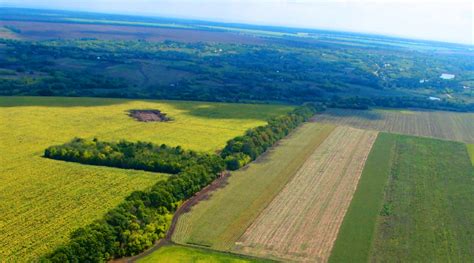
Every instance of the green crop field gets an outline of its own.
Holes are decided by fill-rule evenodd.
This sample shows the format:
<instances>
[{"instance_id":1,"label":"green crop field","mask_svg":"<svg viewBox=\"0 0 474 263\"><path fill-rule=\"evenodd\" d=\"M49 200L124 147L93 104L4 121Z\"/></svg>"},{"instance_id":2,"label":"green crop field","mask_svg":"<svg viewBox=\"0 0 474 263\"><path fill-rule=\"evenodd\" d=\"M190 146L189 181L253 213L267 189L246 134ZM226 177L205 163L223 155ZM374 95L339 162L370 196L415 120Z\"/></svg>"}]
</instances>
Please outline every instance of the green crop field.
<instances>
[{"instance_id":1,"label":"green crop field","mask_svg":"<svg viewBox=\"0 0 474 263\"><path fill-rule=\"evenodd\" d=\"M231 254L202 249L173 245L163 247L149 255L141 259L137 260L138 263L153 263L157 262L170 263L195 263L199 262L204 263L234 263L257 262L271 262L271 261L260 259L256 259L233 255Z\"/></svg>"},{"instance_id":2,"label":"green crop field","mask_svg":"<svg viewBox=\"0 0 474 263\"><path fill-rule=\"evenodd\" d=\"M389 186L385 195L384 209L378 221L371 259L375 262L386 262L396 259L401 262L470 262L474 257L474 237L472 233L474 226L474 178L474 171L466 151L464 144L437 140L400 136L397 140L397 155L396 164L392 170Z\"/></svg>"},{"instance_id":3,"label":"green crop field","mask_svg":"<svg viewBox=\"0 0 474 263\"><path fill-rule=\"evenodd\" d=\"M119 203L133 190L142 189L152 185L167 176L154 173L86 165L52 160L41 157L45 148L52 145L64 143L77 136L87 138L97 137L106 140L116 140L125 139L133 141L140 140L181 146L186 149L209 152L213 152L223 147L228 140L242 133L248 128L264 124L269 117L282 114L292 108L276 106L187 102L147 101L91 98L0 97L0 201L0 261L25 262L30 261L67 240L70 231L88 224ZM170 122L139 122L129 117L126 111L132 109L160 109L174 120Z\"/></svg>"},{"instance_id":4,"label":"green crop field","mask_svg":"<svg viewBox=\"0 0 474 263\"><path fill-rule=\"evenodd\" d=\"M474 199L474 183L473 179L474 171L463 143L400 135L381 134L371 153L352 203L346 216L331 257L331 262L343 262L347 261L358 262L390 262L394 261L407 262L468 262L474 258L474 240L470 230L474 229ZM383 194L382 188L385 184L388 173L388 183Z\"/></svg>"},{"instance_id":5,"label":"green crop field","mask_svg":"<svg viewBox=\"0 0 474 263\"><path fill-rule=\"evenodd\" d=\"M356 190L348 210L345 216L328 262L367 262L369 255L377 218L383 203L384 189L388 179L395 152L395 145L396 135L384 133L379 133L378 137L374 144L367 160Z\"/></svg>"},{"instance_id":6,"label":"green crop field","mask_svg":"<svg viewBox=\"0 0 474 263\"><path fill-rule=\"evenodd\" d=\"M221 250L229 250L233 248L237 239L241 236L252 222L288 182L305 161L333 130L335 126L307 123L288 137L279 142L279 146L272 149L265 155L245 168L233 173L228 180L228 184L223 188L216 190L208 200L202 201L192 208L190 212L184 214L179 218L173 238L176 243L199 245Z\"/></svg>"},{"instance_id":7,"label":"green crop field","mask_svg":"<svg viewBox=\"0 0 474 263\"><path fill-rule=\"evenodd\" d=\"M469 155L470 155L471 162L474 166L474 144L468 144L467 147Z\"/></svg>"},{"instance_id":8,"label":"green crop field","mask_svg":"<svg viewBox=\"0 0 474 263\"><path fill-rule=\"evenodd\" d=\"M470 143L474 143L474 113L462 113L435 111L386 110L357 110L335 109L330 109L318 117L319 121L325 123L333 123L339 125L345 125L363 129L370 129L395 133L437 138L465 142Z\"/></svg>"}]
</instances>

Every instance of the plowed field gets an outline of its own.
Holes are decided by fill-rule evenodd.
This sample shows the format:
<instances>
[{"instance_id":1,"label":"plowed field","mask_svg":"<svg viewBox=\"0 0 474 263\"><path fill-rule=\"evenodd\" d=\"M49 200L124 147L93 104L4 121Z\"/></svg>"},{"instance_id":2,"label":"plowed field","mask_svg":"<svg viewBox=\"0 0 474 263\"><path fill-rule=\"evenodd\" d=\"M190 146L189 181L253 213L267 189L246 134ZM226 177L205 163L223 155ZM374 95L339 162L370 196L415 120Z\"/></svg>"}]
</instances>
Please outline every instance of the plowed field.
<instances>
[{"instance_id":1,"label":"plowed field","mask_svg":"<svg viewBox=\"0 0 474 263\"><path fill-rule=\"evenodd\" d=\"M464 113L433 111L418 111L396 110L372 110L368 111L362 110L330 109L318 117L316 121L326 123L333 123L339 125L344 125L364 129L370 129L395 133L437 138L465 142L470 143L474 143L474 113Z\"/></svg>"},{"instance_id":2,"label":"plowed field","mask_svg":"<svg viewBox=\"0 0 474 263\"><path fill-rule=\"evenodd\" d=\"M377 132L367 131L346 127L338 127L309 157L298 171L294 177L259 216L239 240L237 249L244 253L262 257L301 261L326 262L329 256L338 231L356 188L365 162L372 146L377 136Z\"/></svg>"}]
</instances>

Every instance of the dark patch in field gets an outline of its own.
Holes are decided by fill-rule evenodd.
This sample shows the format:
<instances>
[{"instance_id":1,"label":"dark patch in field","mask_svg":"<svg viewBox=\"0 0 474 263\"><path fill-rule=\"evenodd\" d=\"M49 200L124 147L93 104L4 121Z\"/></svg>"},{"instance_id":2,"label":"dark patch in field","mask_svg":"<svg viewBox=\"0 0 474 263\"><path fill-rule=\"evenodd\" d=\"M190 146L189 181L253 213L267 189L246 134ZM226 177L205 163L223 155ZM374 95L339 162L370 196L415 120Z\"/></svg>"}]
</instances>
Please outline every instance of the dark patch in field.
<instances>
[{"instance_id":1,"label":"dark patch in field","mask_svg":"<svg viewBox=\"0 0 474 263\"><path fill-rule=\"evenodd\" d=\"M144 122L166 122L172 120L168 117L167 117L165 113L163 113L159 110L129 110L129 116L139 121Z\"/></svg>"}]
</instances>

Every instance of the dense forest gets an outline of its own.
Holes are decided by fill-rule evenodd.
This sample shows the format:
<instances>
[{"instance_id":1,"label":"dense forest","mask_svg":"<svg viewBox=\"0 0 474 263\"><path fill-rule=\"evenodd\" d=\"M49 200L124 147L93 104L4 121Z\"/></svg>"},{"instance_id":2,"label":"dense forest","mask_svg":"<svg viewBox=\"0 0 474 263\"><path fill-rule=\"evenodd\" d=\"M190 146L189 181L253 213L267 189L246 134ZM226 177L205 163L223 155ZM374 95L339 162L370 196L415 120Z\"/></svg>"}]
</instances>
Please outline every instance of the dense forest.
<instances>
[{"instance_id":1,"label":"dense forest","mask_svg":"<svg viewBox=\"0 0 474 263\"><path fill-rule=\"evenodd\" d=\"M98 139L86 140L77 138L66 144L47 148L44 153L45 157L69 161L91 164L165 172L169 170L172 174L167 180L158 182L148 190L134 192L121 204L107 213L103 218L73 232L68 243L59 247L49 254L44 256L40 262L104 262L110 259L138 254L153 245L156 240L163 238L170 224L173 213L181 202L191 197L214 180L227 168L233 170L244 165L257 157L304 121L317 112L323 110L320 105L306 104L285 115L271 119L267 125L258 127L250 130L243 136L229 141L221 155L213 155L198 153L164 145L159 146L151 143L139 142L135 143L123 141L116 143L99 141ZM237 147L238 143L242 143L242 147Z\"/></svg>"},{"instance_id":2,"label":"dense forest","mask_svg":"<svg viewBox=\"0 0 474 263\"><path fill-rule=\"evenodd\" d=\"M323 102L332 107L367 108L373 106L396 107L413 107L467 111L474 110L472 91L474 65L472 57L458 54L442 54L398 48L374 48L352 47L335 44L331 46L288 41L271 42L259 45L210 43L188 43L168 41L159 42L135 41L112 41L92 39L73 40L23 41L2 39L0 46L0 95L84 96L119 97L238 102L275 102L284 103ZM454 73L456 78L447 80L439 77L444 73Z\"/></svg>"}]
</instances>

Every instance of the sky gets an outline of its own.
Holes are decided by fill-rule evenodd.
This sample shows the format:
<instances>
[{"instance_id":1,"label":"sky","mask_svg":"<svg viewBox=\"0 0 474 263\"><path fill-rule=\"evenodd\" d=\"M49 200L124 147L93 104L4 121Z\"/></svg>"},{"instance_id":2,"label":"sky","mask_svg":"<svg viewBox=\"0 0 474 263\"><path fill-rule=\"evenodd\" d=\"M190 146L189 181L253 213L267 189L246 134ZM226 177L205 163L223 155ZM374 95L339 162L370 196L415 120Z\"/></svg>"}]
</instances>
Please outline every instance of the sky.
<instances>
[{"instance_id":1,"label":"sky","mask_svg":"<svg viewBox=\"0 0 474 263\"><path fill-rule=\"evenodd\" d=\"M371 33L419 39L433 40L474 45L474 1L464 0L339 0L127 0L0 0L0 5L5 6L28 7L129 14L171 17L186 18L225 22L234 22L265 25L272 25Z\"/></svg>"}]
</instances>

